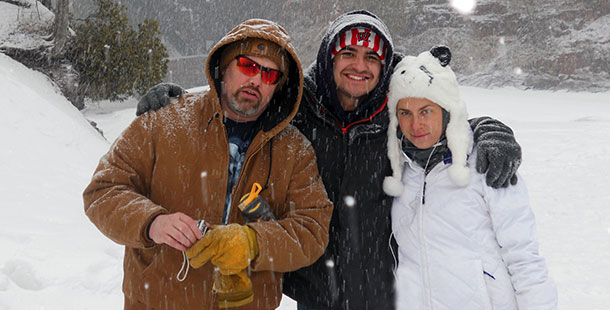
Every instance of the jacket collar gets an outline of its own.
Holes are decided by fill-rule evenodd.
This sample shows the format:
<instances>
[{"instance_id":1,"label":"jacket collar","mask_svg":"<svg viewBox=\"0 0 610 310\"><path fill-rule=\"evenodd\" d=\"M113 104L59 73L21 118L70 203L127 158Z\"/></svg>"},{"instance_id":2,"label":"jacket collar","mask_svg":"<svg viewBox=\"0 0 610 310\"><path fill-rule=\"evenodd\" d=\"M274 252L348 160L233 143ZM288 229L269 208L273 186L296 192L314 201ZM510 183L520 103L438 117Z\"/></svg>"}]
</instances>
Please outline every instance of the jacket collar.
<instances>
[{"instance_id":1,"label":"jacket collar","mask_svg":"<svg viewBox=\"0 0 610 310\"><path fill-rule=\"evenodd\" d=\"M381 105L378 105L377 110L372 113L365 118L344 125L332 112L327 110L325 106L306 87L304 91L304 96L302 110L309 115L312 115L329 126L335 128L343 134L349 134L350 140L362 134L370 133L368 134L384 133L387 131L389 120L387 113L386 101L384 100Z\"/></svg>"}]
</instances>

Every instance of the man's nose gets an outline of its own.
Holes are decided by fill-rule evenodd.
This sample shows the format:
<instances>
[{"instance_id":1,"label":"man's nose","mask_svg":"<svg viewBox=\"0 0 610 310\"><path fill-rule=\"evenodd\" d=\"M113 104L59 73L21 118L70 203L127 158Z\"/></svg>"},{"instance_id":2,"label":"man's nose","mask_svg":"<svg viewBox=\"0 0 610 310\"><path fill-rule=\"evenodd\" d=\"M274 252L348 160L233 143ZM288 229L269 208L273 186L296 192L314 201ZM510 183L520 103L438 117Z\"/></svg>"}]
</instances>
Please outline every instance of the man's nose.
<instances>
[{"instance_id":1,"label":"man's nose","mask_svg":"<svg viewBox=\"0 0 610 310\"><path fill-rule=\"evenodd\" d=\"M423 117L419 116L415 116L414 118L413 116L412 126L411 126L413 130L415 130L420 129L423 125Z\"/></svg>"},{"instance_id":2,"label":"man's nose","mask_svg":"<svg viewBox=\"0 0 610 310\"><path fill-rule=\"evenodd\" d=\"M357 55L354 60L354 63L352 64L353 68L360 72L369 70L368 69L368 66L367 66L365 58L366 56L361 55Z\"/></svg>"},{"instance_id":3,"label":"man's nose","mask_svg":"<svg viewBox=\"0 0 610 310\"><path fill-rule=\"evenodd\" d=\"M262 70L253 76L249 77L248 81L248 85L256 86L260 86L262 83Z\"/></svg>"}]
</instances>

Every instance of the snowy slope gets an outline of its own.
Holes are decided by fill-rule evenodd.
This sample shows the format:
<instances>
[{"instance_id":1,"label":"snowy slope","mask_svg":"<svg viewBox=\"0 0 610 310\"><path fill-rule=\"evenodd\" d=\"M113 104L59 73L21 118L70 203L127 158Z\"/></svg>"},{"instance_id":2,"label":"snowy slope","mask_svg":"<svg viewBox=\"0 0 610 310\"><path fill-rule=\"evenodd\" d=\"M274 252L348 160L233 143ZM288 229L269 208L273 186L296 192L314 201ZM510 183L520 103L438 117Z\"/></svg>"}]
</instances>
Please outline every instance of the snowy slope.
<instances>
[{"instance_id":1,"label":"snowy slope","mask_svg":"<svg viewBox=\"0 0 610 310\"><path fill-rule=\"evenodd\" d=\"M0 310L41 309L122 309L122 247L109 241L92 225L84 214L81 195L93 172L98 160L110 146L42 75L30 70L0 54L0 142L0 205L3 211L0 225ZM524 149L524 161L520 171L528 185L538 224L540 246L559 289L560 309L610 309L610 303L610 206L610 192L606 189L610 183L610 93L564 93L521 91L512 89L487 90L465 87L463 93L472 116L489 115L499 118L512 127ZM97 122L109 141L113 141L134 117L133 101L129 103L92 105L86 112L87 117ZM285 298L280 309L296 309L294 302Z\"/></svg>"},{"instance_id":2,"label":"snowy slope","mask_svg":"<svg viewBox=\"0 0 610 310\"><path fill-rule=\"evenodd\" d=\"M76 109L52 86L44 75L28 69L4 55L0 54L0 120L0 139L2 146L0 153L0 205L3 213L0 219L0 303L0 309L119 309L122 305L120 285L122 276L122 248L103 237L88 220L84 213L81 193L88 182L100 156L107 151L109 145L88 123Z\"/></svg>"}]
</instances>

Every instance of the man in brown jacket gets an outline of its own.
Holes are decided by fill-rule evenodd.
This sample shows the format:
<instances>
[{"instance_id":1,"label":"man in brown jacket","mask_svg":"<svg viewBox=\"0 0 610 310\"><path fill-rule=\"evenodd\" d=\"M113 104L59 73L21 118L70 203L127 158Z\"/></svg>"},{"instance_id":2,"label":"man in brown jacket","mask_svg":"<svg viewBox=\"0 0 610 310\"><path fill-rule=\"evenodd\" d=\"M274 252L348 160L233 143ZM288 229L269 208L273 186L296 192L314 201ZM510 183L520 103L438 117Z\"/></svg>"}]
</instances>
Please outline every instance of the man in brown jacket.
<instances>
[{"instance_id":1,"label":"man in brown jacket","mask_svg":"<svg viewBox=\"0 0 610 310\"><path fill-rule=\"evenodd\" d=\"M274 309L280 304L282 272L292 271L311 264L321 256L328 241L328 230L332 209L318 172L315 155L310 143L290 122L298 110L303 88L302 67L286 32L281 26L265 20L255 19L240 24L225 36L212 50L206 62L206 72L211 90L183 96L171 107L142 115L132 122L101 160L91 182L83 193L86 214L102 233L125 247L123 291L125 295L125 309L218 309L218 301L212 291L215 265L222 270L243 269L245 263L251 270L254 298L244 309ZM255 182L264 185L260 195L270 206L277 220L245 224L237 207L240 198L247 193ZM183 282L177 280L176 275L183 261L183 251L189 248L189 257L204 264L198 269L192 270ZM197 226L198 218L216 226L197 244L202 235ZM204 259L191 249L198 247L215 249Z\"/></svg>"}]
</instances>

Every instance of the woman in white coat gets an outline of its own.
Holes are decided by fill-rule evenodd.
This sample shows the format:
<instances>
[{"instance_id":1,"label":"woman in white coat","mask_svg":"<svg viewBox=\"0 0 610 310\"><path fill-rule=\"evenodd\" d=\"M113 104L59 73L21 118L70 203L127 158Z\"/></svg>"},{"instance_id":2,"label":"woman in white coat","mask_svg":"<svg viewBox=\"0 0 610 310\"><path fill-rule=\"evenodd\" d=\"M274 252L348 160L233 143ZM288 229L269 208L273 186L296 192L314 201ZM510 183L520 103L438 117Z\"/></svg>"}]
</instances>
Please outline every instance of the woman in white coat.
<instances>
[{"instance_id":1,"label":"woman in white coat","mask_svg":"<svg viewBox=\"0 0 610 310\"><path fill-rule=\"evenodd\" d=\"M557 309L557 290L549 276L544 259L539 255L535 232L535 219L529 204L527 191L522 178L516 185L498 189L487 186L484 175L475 172L476 154L472 152L472 134L467 119L466 106L460 98L456 77L449 66L450 52L447 47L439 46L416 57L406 56L395 68L391 81L388 102L390 120L388 146L388 155L392 163L393 175L386 178L383 189L390 195L396 196L392 208L392 227L398 246L397 294L397 309Z\"/></svg>"}]
</instances>

